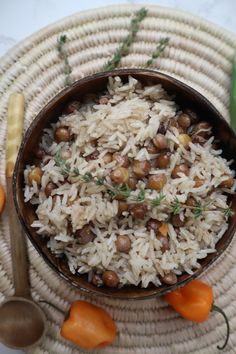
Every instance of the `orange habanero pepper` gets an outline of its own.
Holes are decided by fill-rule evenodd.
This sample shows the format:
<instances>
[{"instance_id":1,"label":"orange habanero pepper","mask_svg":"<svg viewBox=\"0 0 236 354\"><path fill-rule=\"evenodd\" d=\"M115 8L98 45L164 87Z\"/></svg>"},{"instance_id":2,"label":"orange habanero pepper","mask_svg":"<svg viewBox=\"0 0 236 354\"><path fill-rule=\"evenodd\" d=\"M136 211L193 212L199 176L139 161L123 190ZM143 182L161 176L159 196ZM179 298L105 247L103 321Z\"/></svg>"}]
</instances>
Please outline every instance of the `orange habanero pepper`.
<instances>
[{"instance_id":1,"label":"orange habanero pepper","mask_svg":"<svg viewBox=\"0 0 236 354\"><path fill-rule=\"evenodd\" d=\"M2 185L0 183L0 214L2 213L5 206L6 197L4 189Z\"/></svg>"},{"instance_id":2,"label":"orange habanero pepper","mask_svg":"<svg viewBox=\"0 0 236 354\"><path fill-rule=\"evenodd\" d=\"M164 297L170 306L171 306L183 317L194 322L203 322L207 320L211 311L216 311L222 314L226 322L227 328L227 334L225 342L223 347L217 346L218 349L223 349L226 347L229 337L230 331L228 319L222 309L217 306L213 304L213 291L211 287L199 280L195 279L189 283L185 286L165 295Z\"/></svg>"},{"instance_id":3,"label":"orange habanero pepper","mask_svg":"<svg viewBox=\"0 0 236 354\"><path fill-rule=\"evenodd\" d=\"M116 335L116 327L115 323L108 313L104 310L96 306L85 301L79 301L72 302L69 312L69 317L65 319L61 328L61 335L66 339L70 341L84 349L94 349L103 348L113 343L115 339Z\"/></svg>"}]
</instances>

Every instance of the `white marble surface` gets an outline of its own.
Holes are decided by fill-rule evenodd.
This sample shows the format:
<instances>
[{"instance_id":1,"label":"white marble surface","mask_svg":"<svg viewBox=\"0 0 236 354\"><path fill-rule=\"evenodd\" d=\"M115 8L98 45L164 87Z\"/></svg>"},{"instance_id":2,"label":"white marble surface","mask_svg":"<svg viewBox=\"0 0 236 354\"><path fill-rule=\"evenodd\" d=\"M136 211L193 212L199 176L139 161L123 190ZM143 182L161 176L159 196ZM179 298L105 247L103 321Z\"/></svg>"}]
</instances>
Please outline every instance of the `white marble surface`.
<instances>
[{"instance_id":1,"label":"white marble surface","mask_svg":"<svg viewBox=\"0 0 236 354\"><path fill-rule=\"evenodd\" d=\"M199 0L195 1L191 0L144 0L140 1L130 0L88 0L84 1L66 0L0 0L0 56L4 54L16 43L32 33L49 24L59 19L78 11L114 4L126 3L157 4L187 11L207 19L235 33L236 33L236 23L235 19L236 9L236 0ZM23 351L15 351L8 349L0 344L0 354L19 354Z\"/></svg>"}]
</instances>

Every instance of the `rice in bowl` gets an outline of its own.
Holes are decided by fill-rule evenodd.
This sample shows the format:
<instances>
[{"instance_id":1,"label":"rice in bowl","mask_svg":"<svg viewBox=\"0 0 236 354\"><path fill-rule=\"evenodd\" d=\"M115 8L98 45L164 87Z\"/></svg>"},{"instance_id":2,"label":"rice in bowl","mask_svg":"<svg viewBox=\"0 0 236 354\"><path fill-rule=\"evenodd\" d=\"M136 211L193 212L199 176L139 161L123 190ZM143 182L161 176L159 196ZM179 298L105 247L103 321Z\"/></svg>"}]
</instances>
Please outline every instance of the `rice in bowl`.
<instances>
[{"instance_id":1,"label":"rice in bowl","mask_svg":"<svg viewBox=\"0 0 236 354\"><path fill-rule=\"evenodd\" d=\"M194 112L181 110L167 94L160 85L145 86L130 76L128 83L123 83L119 77L109 78L107 91L100 95L88 95L83 102L73 102L65 108L65 112L50 129L45 129L40 145L35 153L34 165L27 166L24 172L25 184L25 201L35 205L37 218L31 226L36 228L39 236L48 238L48 247L57 257L66 256L71 273L87 273L89 281L98 286L120 287L128 284L139 285L145 288L151 283L157 286L177 283L177 276L185 272L190 274L201 265L198 261L215 251L215 246L228 227L228 218L231 212L227 197L235 191L234 173L229 167L231 162L223 158L212 133L210 124L204 121L204 117L198 117Z\"/></svg>"}]
</instances>

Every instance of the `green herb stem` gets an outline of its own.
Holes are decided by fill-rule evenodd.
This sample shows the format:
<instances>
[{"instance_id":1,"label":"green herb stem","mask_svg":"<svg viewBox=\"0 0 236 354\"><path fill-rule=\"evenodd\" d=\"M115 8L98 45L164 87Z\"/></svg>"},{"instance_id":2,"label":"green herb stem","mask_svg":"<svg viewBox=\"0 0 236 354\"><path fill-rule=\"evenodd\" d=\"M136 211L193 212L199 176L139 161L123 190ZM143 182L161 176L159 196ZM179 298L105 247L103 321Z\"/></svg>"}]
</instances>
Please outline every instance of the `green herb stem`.
<instances>
[{"instance_id":1,"label":"green herb stem","mask_svg":"<svg viewBox=\"0 0 236 354\"><path fill-rule=\"evenodd\" d=\"M123 57L128 55L129 53L130 46L132 45L135 40L138 31L140 27L140 24L146 16L147 14L147 9L143 8L140 9L140 10L135 13L135 17L131 20L130 28L129 29L129 33L125 38L122 43L117 49L114 54L113 58L107 62L104 66L104 71L109 71L115 69L118 65Z\"/></svg>"},{"instance_id":2,"label":"green herb stem","mask_svg":"<svg viewBox=\"0 0 236 354\"><path fill-rule=\"evenodd\" d=\"M167 37L165 38L161 38L155 50L152 54L151 58L146 62L146 66L150 66L154 61L156 59L163 53L165 49L169 42L169 38Z\"/></svg>"},{"instance_id":3,"label":"green herb stem","mask_svg":"<svg viewBox=\"0 0 236 354\"><path fill-rule=\"evenodd\" d=\"M60 60L61 58L64 62L64 66L65 82L66 86L68 86L72 84L70 75L72 71L72 68L69 63L68 59L68 55L64 47L67 40L67 36L65 35L61 35L57 40L57 49L59 54Z\"/></svg>"}]
</instances>

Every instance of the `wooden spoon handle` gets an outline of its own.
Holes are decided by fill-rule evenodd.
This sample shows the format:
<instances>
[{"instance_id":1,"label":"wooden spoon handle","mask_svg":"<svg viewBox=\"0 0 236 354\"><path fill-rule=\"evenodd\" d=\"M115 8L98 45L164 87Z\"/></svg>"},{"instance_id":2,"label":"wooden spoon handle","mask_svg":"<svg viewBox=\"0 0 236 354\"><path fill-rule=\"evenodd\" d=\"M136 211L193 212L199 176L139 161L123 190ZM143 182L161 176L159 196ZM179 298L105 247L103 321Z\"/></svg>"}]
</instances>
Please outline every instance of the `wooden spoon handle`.
<instances>
[{"instance_id":1,"label":"wooden spoon handle","mask_svg":"<svg viewBox=\"0 0 236 354\"><path fill-rule=\"evenodd\" d=\"M28 262L26 242L15 208L13 198L13 192L12 179L15 163L22 137L24 114L24 96L21 94L12 94L9 99L8 110L7 138L6 141L6 174L7 196L7 208L9 220L10 234L12 265L15 292L15 296L30 297L30 291L28 275Z\"/></svg>"}]
</instances>

